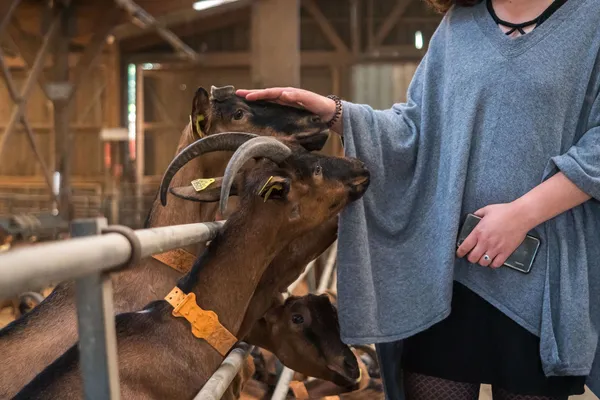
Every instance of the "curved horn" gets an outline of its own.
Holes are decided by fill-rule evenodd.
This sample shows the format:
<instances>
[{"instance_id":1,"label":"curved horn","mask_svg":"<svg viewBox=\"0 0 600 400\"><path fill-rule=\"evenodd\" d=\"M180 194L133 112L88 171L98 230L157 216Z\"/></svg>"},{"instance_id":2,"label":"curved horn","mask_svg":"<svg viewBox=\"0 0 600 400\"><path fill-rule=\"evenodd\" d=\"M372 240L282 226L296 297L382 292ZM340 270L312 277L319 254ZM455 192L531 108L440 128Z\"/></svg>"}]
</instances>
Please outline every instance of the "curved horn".
<instances>
[{"instance_id":1,"label":"curved horn","mask_svg":"<svg viewBox=\"0 0 600 400\"><path fill-rule=\"evenodd\" d=\"M182 150L171 162L163 176L159 191L162 206L166 205L168 188L170 183L177 172L191 160L209 152L222 151L234 151L244 143L253 138L259 135L249 133L237 132L226 132L207 136L192 143Z\"/></svg>"},{"instance_id":2,"label":"curved horn","mask_svg":"<svg viewBox=\"0 0 600 400\"><path fill-rule=\"evenodd\" d=\"M230 191L234 180L237 173L247 161L253 158L262 157L268 158L278 164L290 156L292 152L290 148L273 137L255 137L241 145L236 151L230 160L224 173L221 190L221 196L219 205L222 216L225 212Z\"/></svg>"}]
</instances>

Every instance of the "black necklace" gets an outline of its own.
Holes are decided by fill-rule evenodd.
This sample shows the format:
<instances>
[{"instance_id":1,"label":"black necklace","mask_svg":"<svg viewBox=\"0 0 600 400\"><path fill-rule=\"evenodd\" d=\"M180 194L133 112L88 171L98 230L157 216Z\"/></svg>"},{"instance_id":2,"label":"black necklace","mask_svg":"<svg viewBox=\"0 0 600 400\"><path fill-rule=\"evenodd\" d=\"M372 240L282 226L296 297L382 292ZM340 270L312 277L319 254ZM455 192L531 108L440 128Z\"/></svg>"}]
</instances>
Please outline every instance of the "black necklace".
<instances>
[{"instance_id":1,"label":"black necklace","mask_svg":"<svg viewBox=\"0 0 600 400\"><path fill-rule=\"evenodd\" d=\"M504 34L510 35L516 31L518 31L521 35L525 35L526 33L523 28L533 25L538 26L547 19L559 8L568 0L556 0L545 10L536 18L522 23L517 24L502 20L498 17L493 8L492 4L492 0L487 0L486 3L488 11L496 24L508 27L511 29Z\"/></svg>"}]
</instances>

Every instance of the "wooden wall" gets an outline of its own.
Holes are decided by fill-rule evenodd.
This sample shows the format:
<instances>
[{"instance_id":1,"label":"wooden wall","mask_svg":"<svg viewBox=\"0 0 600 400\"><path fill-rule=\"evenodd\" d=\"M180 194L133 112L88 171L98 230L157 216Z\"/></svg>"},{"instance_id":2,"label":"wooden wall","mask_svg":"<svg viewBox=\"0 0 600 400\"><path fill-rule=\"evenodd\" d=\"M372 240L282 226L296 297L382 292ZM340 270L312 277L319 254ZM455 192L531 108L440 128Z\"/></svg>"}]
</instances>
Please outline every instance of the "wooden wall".
<instances>
[{"instance_id":1,"label":"wooden wall","mask_svg":"<svg viewBox=\"0 0 600 400\"><path fill-rule=\"evenodd\" d=\"M100 130L105 124L106 115L111 104L107 104L107 82L106 78L107 70L104 65L99 65L91 71L78 89L73 107L71 119L71 127L73 134L73 145L72 162L74 175L92 179L99 179L103 172L103 151L99 137ZM27 105L27 115L33 127L36 141L46 163L51 170L54 163L53 120L52 104L37 85ZM41 175L41 170L28 143L23 129L18 125L17 130L12 133L1 156L0 171L0 176L11 176L28 177ZM3 132L13 109L13 103L8 93L4 80L0 80L0 136ZM26 72L20 69L11 71L19 88L26 77Z\"/></svg>"},{"instance_id":2,"label":"wooden wall","mask_svg":"<svg viewBox=\"0 0 600 400\"><path fill-rule=\"evenodd\" d=\"M144 71L145 157L145 176L160 175L172 158L180 131L187 122L191 99L196 88L231 84L237 87L251 87L250 62L241 62L237 59L232 65L217 62L218 66L208 67ZM98 136L102 126L113 126L124 108L108 100L107 91L102 89L107 83L107 72L114 74L117 68L114 63L107 67L103 61L87 78L79 89L72 118L73 144L73 171L76 181L104 182L103 146ZM229 57L250 52L250 19L238 13L230 18L226 15L214 22L217 29L198 33L199 26L194 26L194 21L188 23L188 32L182 38L188 45L209 57L223 55ZM353 65L329 61L312 62L301 69L301 87L324 94L334 93L351 100L356 93ZM427 9L422 0L413 0L396 26L383 41L382 46L409 46L413 44L415 30L421 30L427 43L440 18ZM1 155L0 178L8 176L41 180L40 168L34 161L22 130L18 130L8 141L6 151ZM37 142L47 163L52 170L54 149L52 129L52 106L37 87L28 105L28 114L33 124ZM360 52L367 52L372 38L370 31L376 32L397 5L398 0L360 0ZM349 0L316 0L317 5L347 48L352 49L352 35L350 23ZM333 54L334 48L316 20L305 10L301 11L301 51ZM159 38L149 35L130 39L124 47L128 50L120 56L124 64L140 55L172 53L172 49ZM0 136L13 107L3 82L0 78ZM404 60L400 57L386 62L397 70L408 62L412 69L416 60ZM24 71L14 70L16 80L23 81ZM118 84L111 79L108 83L110 89L119 91ZM403 75L402 84L396 85L401 92L407 78ZM379 64L375 59L361 62ZM277 62L277 57L273 54L273 62ZM366 95L365 88L358 91ZM172 27L177 32L181 27ZM112 113L113 118L106 117Z\"/></svg>"}]
</instances>

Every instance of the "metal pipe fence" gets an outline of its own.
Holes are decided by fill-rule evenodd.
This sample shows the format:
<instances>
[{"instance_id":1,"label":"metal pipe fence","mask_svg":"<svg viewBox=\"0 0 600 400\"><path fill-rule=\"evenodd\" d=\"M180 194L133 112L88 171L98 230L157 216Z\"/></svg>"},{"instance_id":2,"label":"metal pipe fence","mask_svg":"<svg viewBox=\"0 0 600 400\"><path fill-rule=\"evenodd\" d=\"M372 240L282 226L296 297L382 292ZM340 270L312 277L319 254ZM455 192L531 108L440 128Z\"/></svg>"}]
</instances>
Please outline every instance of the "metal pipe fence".
<instances>
[{"instance_id":1,"label":"metal pipe fence","mask_svg":"<svg viewBox=\"0 0 600 400\"><path fill-rule=\"evenodd\" d=\"M69 280L75 280L78 322L80 357L85 399L120 399L115 325L110 272L137 260L184 246L211 241L225 222L196 223L147 229L133 230L122 226L108 227L105 218L74 219L70 227L71 239L44 243L25 248L18 248L0 255L0 298L6 298L53 283ZM216 400L221 398L243 365L253 347L240 341L196 396L194 400ZM326 289L333 273L336 253L334 247L329 256L317 292L321 292ZM284 398L294 371L284 368L272 399ZM314 267L313 260L293 284L289 286L288 293L292 292Z\"/></svg>"},{"instance_id":2,"label":"metal pipe fence","mask_svg":"<svg viewBox=\"0 0 600 400\"><path fill-rule=\"evenodd\" d=\"M106 218L75 219L70 226L71 239L12 250L0 255L0 298L7 298L27 290L66 280L75 280L81 369L85 399L120 400L114 310L112 300L112 287L109 272L142 258L184 246L208 241L213 239L225 221L180 225L133 231L123 226L107 227Z\"/></svg>"}]
</instances>

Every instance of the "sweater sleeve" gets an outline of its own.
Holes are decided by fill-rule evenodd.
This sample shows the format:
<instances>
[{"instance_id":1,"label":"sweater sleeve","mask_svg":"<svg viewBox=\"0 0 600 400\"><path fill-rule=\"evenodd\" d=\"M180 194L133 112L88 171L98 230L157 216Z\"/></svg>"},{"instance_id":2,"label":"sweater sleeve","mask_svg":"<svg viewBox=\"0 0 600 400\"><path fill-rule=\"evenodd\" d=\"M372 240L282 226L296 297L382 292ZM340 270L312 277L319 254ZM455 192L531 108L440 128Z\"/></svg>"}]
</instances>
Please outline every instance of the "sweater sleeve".
<instances>
[{"instance_id":1,"label":"sweater sleeve","mask_svg":"<svg viewBox=\"0 0 600 400\"><path fill-rule=\"evenodd\" d=\"M422 60L414 74L408 89L406 102L394 104L389 110L376 110L366 105L343 101L343 133L344 147L347 155L357 157L366 162L379 163L376 161L386 159L385 155L394 154L396 158L396 167L400 163L407 166L413 163L417 145L421 122L421 107L427 58L427 54Z\"/></svg>"},{"instance_id":2,"label":"sweater sleeve","mask_svg":"<svg viewBox=\"0 0 600 400\"><path fill-rule=\"evenodd\" d=\"M594 98L589 96L591 105L589 116L588 128L578 141L563 154L553 157L552 161L555 165L563 174L583 191L597 200L600 200L600 93Z\"/></svg>"}]
</instances>

